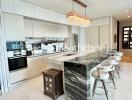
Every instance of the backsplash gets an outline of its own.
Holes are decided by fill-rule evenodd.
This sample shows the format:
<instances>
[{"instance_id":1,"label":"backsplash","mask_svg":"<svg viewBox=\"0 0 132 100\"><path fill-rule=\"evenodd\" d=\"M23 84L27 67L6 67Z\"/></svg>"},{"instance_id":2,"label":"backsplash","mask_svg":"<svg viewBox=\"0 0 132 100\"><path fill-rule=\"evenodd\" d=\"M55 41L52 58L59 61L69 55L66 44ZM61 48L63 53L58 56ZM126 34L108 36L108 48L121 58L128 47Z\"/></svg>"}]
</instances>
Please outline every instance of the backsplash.
<instances>
[{"instance_id":1,"label":"backsplash","mask_svg":"<svg viewBox=\"0 0 132 100\"><path fill-rule=\"evenodd\" d=\"M33 53L31 54L35 54L50 53L61 52L65 50L65 38L55 38L49 37L51 38L26 38L26 45L27 51L31 51Z\"/></svg>"}]
</instances>

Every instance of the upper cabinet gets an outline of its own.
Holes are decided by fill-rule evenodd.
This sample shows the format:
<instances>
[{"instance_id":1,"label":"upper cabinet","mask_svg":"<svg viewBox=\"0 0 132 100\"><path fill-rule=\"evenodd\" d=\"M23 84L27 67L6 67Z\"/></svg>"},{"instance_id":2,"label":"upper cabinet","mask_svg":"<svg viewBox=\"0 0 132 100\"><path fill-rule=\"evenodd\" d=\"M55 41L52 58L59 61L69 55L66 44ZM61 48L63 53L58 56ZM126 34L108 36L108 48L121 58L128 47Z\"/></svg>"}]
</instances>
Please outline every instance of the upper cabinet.
<instances>
[{"instance_id":1,"label":"upper cabinet","mask_svg":"<svg viewBox=\"0 0 132 100\"><path fill-rule=\"evenodd\" d=\"M4 13L3 15L4 21L3 25L4 24L6 39L8 41L24 41L25 39L24 25L24 21L22 16L14 15L15 14Z\"/></svg>"},{"instance_id":2,"label":"upper cabinet","mask_svg":"<svg viewBox=\"0 0 132 100\"><path fill-rule=\"evenodd\" d=\"M24 21L25 29L26 37L62 37L67 38L68 36L68 26L64 25L49 23L36 21L25 19Z\"/></svg>"},{"instance_id":3,"label":"upper cabinet","mask_svg":"<svg viewBox=\"0 0 132 100\"><path fill-rule=\"evenodd\" d=\"M110 17L99 17L101 18L96 18L92 20L90 26L93 26L91 27L95 26L108 25L110 24Z\"/></svg>"},{"instance_id":4,"label":"upper cabinet","mask_svg":"<svg viewBox=\"0 0 132 100\"><path fill-rule=\"evenodd\" d=\"M48 21L60 23L64 24L68 24L66 18L66 16L62 14L49 10L38 6L34 6L34 17L38 19L42 19Z\"/></svg>"},{"instance_id":5,"label":"upper cabinet","mask_svg":"<svg viewBox=\"0 0 132 100\"><path fill-rule=\"evenodd\" d=\"M14 3L13 5L14 1L13 3L14 0L1 0L1 7L3 12L7 12L14 13Z\"/></svg>"},{"instance_id":6,"label":"upper cabinet","mask_svg":"<svg viewBox=\"0 0 132 100\"><path fill-rule=\"evenodd\" d=\"M14 0L14 4L15 14L17 14L29 17L34 17L34 9L33 5L25 2L21 0Z\"/></svg>"},{"instance_id":7,"label":"upper cabinet","mask_svg":"<svg viewBox=\"0 0 132 100\"><path fill-rule=\"evenodd\" d=\"M64 24L68 24L67 20L65 15L52 11L42 7L40 7L31 3L27 2L24 0L1 0L1 7L3 12L13 13L18 15L22 15L22 16L34 18L43 20L48 21L59 23Z\"/></svg>"},{"instance_id":8,"label":"upper cabinet","mask_svg":"<svg viewBox=\"0 0 132 100\"><path fill-rule=\"evenodd\" d=\"M31 20L24 19L24 23L25 35L27 37L33 37L33 21Z\"/></svg>"},{"instance_id":9,"label":"upper cabinet","mask_svg":"<svg viewBox=\"0 0 132 100\"><path fill-rule=\"evenodd\" d=\"M63 25L56 24L50 23L48 23L35 21L33 23L33 36L36 37L67 37L68 35L68 31L67 26Z\"/></svg>"}]
</instances>

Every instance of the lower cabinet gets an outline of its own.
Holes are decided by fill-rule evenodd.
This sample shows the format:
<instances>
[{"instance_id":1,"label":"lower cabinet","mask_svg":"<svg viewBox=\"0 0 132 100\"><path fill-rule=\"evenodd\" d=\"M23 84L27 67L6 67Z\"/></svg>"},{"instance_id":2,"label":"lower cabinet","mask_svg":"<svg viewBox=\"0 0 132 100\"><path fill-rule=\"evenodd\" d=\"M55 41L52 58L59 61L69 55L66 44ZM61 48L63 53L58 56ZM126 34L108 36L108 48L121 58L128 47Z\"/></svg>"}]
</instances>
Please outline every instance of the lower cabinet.
<instances>
[{"instance_id":1,"label":"lower cabinet","mask_svg":"<svg viewBox=\"0 0 132 100\"><path fill-rule=\"evenodd\" d=\"M13 84L26 79L28 78L28 75L27 68L19 70L18 71L10 72L10 83Z\"/></svg>"},{"instance_id":2,"label":"lower cabinet","mask_svg":"<svg viewBox=\"0 0 132 100\"><path fill-rule=\"evenodd\" d=\"M31 57L27 58L28 66L28 78L32 78L37 76L41 74L41 73L47 69L47 64L44 56L40 56L36 57Z\"/></svg>"}]
</instances>

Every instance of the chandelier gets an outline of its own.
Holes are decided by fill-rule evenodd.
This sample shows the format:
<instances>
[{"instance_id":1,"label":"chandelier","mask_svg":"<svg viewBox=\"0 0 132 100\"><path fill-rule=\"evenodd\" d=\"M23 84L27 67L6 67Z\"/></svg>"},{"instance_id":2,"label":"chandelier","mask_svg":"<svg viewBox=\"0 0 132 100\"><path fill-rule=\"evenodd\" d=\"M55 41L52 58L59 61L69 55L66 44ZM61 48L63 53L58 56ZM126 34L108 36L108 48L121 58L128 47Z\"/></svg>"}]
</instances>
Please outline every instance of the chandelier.
<instances>
[{"instance_id":1,"label":"chandelier","mask_svg":"<svg viewBox=\"0 0 132 100\"><path fill-rule=\"evenodd\" d=\"M90 23L90 19L86 16L86 11L87 5L86 5L80 1L78 0L73 0L73 11L72 11L66 14L68 15L66 16L68 21L71 25L81 26L88 27ZM85 15L83 15L74 11L74 2L78 3L79 5L85 8Z\"/></svg>"}]
</instances>

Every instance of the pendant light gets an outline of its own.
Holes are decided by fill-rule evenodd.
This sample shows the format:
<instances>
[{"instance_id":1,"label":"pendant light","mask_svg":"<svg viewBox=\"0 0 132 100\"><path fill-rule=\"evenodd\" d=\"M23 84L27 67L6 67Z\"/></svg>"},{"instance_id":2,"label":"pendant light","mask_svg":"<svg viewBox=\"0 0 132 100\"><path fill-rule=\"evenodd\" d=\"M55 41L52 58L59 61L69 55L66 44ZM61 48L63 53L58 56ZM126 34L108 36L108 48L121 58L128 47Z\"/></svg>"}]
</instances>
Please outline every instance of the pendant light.
<instances>
[{"instance_id":1,"label":"pendant light","mask_svg":"<svg viewBox=\"0 0 132 100\"><path fill-rule=\"evenodd\" d=\"M81 26L88 27L90 23L90 19L86 16L86 11L87 5L86 5L80 1L78 0L73 0L73 6L72 4L73 8L73 11L72 11L66 14L68 15L66 16L68 21L71 25ZM85 15L83 15L74 11L74 2L78 4L84 8L85 8Z\"/></svg>"}]
</instances>

